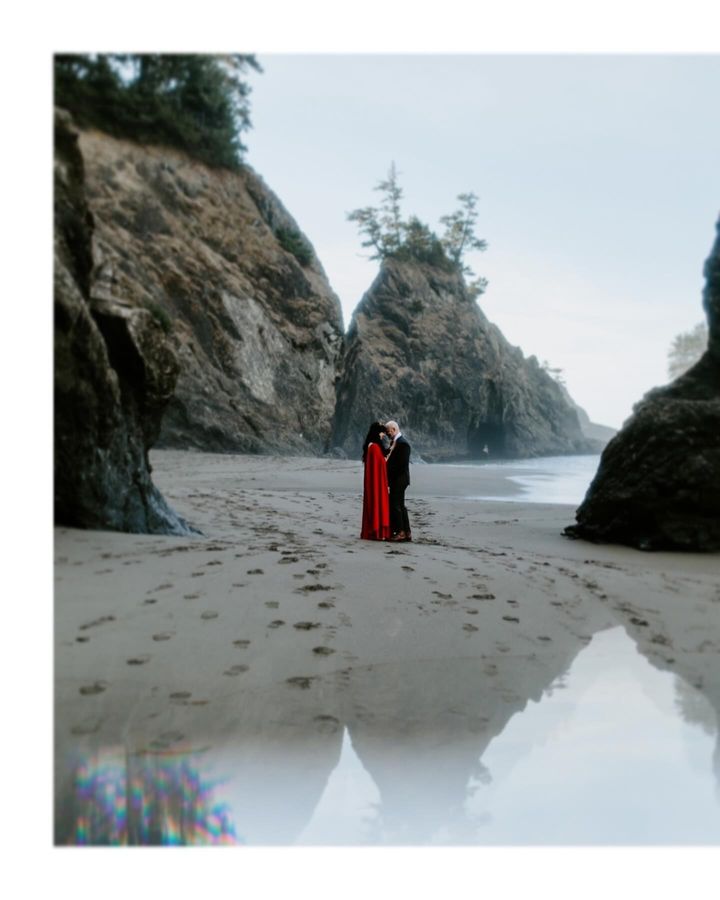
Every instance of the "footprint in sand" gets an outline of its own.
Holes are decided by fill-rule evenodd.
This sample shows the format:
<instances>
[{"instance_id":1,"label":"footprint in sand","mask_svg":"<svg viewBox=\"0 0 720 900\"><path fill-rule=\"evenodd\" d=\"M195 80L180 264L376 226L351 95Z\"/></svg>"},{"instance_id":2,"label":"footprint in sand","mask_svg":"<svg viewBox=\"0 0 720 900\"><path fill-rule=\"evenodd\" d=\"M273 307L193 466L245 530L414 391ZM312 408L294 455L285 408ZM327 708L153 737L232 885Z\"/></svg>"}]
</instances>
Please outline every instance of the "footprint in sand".
<instances>
[{"instance_id":1,"label":"footprint in sand","mask_svg":"<svg viewBox=\"0 0 720 900\"><path fill-rule=\"evenodd\" d=\"M242 649L246 649L250 645L251 641L248 639L239 639L234 641L233 640L233 645L237 647Z\"/></svg>"},{"instance_id":2,"label":"footprint in sand","mask_svg":"<svg viewBox=\"0 0 720 900\"><path fill-rule=\"evenodd\" d=\"M475 632L479 630L480 629L476 626L470 623L466 623L462 626L464 631L471 632Z\"/></svg>"},{"instance_id":3,"label":"footprint in sand","mask_svg":"<svg viewBox=\"0 0 720 900\"><path fill-rule=\"evenodd\" d=\"M282 625L286 624L284 620L274 620L273 622L269 623L267 627L270 628L275 629L282 626Z\"/></svg>"},{"instance_id":4,"label":"footprint in sand","mask_svg":"<svg viewBox=\"0 0 720 900\"><path fill-rule=\"evenodd\" d=\"M94 620L84 624L80 626L80 630L84 630L104 624L108 622L116 621L115 616L107 615Z\"/></svg>"},{"instance_id":5,"label":"footprint in sand","mask_svg":"<svg viewBox=\"0 0 720 900\"><path fill-rule=\"evenodd\" d=\"M410 572L415 571L413 567L404 565L400 567L403 571Z\"/></svg>"},{"instance_id":6,"label":"footprint in sand","mask_svg":"<svg viewBox=\"0 0 720 900\"><path fill-rule=\"evenodd\" d=\"M543 636L538 636L538 640L546 642L550 642L552 641L551 637L542 635Z\"/></svg>"},{"instance_id":7,"label":"footprint in sand","mask_svg":"<svg viewBox=\"0 0 720 900\"><path fill-rule=\"evenodd\" d=\"M80 636L76 638L76 642L80 643L84 643L90 641L89 637L85 636Z\"/></svg>"},{"instance_id":8,"label":"footprint in sand","mask_svg":"<svg viewBox=\"0 0 720 900\"><path fill-rule=\"evenodd\" d=\"M149 743L151 748L160 750L169 748L173 744L177 743L185 738L184 734L178 731L163 732L158 738Z\"/></svg>"},{"instance_id":9,"label":"footprint in sand","mask_svg":"<svg viewBox=\"0 0 720 900\"><path fill-rule=\"evenodd\" d=\"M331 609L335 607L335 603L328 601L321 601L317 604L318 608L327 609Z\"/></svg>"},{"instance_id":10,"label":"footprint in sand","mask_svg":"<svg viewBox=\"0 0 720 900\"><path fill-rule=\"evenodd\" d=\"M214 611L206 611L201 614L201 618L204 620L209 620L217 618L219 614Z\"/></svg>"},{"instance_id":11,"label":"footprint in sand","mask_svg":"<svg viewBox=\"0 0 720 900\"><path fill-rule=\"evenodd\" d=\"M160 585L153 589L153 591L157 591L170 589L174 586L173 585L169 583L165 583Z\"/></svg>"},{"instance_id":12,"label":"footprint in sand","mask_svg":"<svg viewBox=\"0 0 720 900\"><path fill-rule=\"evenodd\" d=\"M339 720L335 717L331 715L319 715L314 717L313 721L316 725L316 730L322 734L333 734L337 732L340 726Z\"/></svg>"},{"instance_id":13,"label":"footprint in sand","mask_svg":"<svg viewBox=\"0 0 720 900\"><path fill-rule=\"evenodd\" d=\"M172 700L184 700L189 699L192 695L192 693L187 691L180 691L174 692L169 694L169 698Z\"/></svg>"},{"instance_id":14,"label":"footprint in sand","mask_svg":"<svg viewBox=\"0 0 720 900\"><path fill-rule=\"evenodd\" d=\"M148 598L143 601L143 605L150 605L155 604L158 602L156 598Z\"/></svg>"},{"instance_id":15,"label":"footprint in sand","mask_svg":"<svg viewBox=\"0 0 720 900\"><path fill-rule=\"evenodd\" d=\"M170 639L174 636L174 632L163 632L152 635L152 639L157 642L165 641Z\"/></svg>"},{"instance_id":16,"label":"footprint in sand","mask_svg":"<svg viewBox=\"0 0 720 900\"><path fill-rule=\"evenodd\" d=\"M286 681L289 685L303 689L307 689L311 686L311 682L315 680L315 676L297 676L286 679Z\"/></svg>"},{"instance_id":17,"label":"footprint in sand","mask_svg":"<svg viewBox=\"0 0 720 900\"><path fill-rule=\"evenodd\" d=\"M468 599L483 600L483 601L496 599L495 595L491 593L475 593L477 594L468 595Z\"/></svg>"},{"instance_id":18,"label":"footprint in sand","mask_svg":"<svg viewBox=\"0 0 720 900\"><path fill-rule=\"evenodd\" d=\"M147 663L151 659L150 655L145 654L136 657L130 658L126 660L126 664L131 665L142 665Z\"/></svg>"},{"instance_id":19,"label":"footprint in sand","mask_svg":"<svg viewBox=\"0 0 720 900\"><path fill-rule=\"evenodd\" d=\"M511 616L505 615L506 616L502 616L502 619L506 621L515 623L519 623L519 618Z\"/></svg>"},{"instance_id":20,"label":"footprint in sand","mask_svg":"<svg viewBox=\"0 0 720 900\"><path fill-rule=\"evenodd\" d=\"M450 599L452 598L452 594L445 594L438 591L432 591L432 593L442 599Z\"/></svg>"},{"instance_id":21,"label":"footprint in sand","mask_svg":"<svg viewBox=\"0 0 720 900\"><path fill-rule=\"evenodd\" d=\"M324 646L314 647L312 652L319 656L328 656L336 652L333 648L328 647Z\"/></svg>"},{"instance_id":22,"label":"footprint in sand","mask_svg":"<svg viewBox=\"0 0 720 900\"><path fill-rule=\"evenodd\" d=\"M199 599L201 595L200 593L188 593L190 594L185 594L183 595L183 599L185 599L190 600Z\"/></svg>"},{"instance_id":23,"label":"footprint in sand","mask_svg":"<svg viewBox=\"0 0 720 900\"><path fill-rule=\"evenodd\" d=\"M247 574L249 575L253 575L264 574L264 570L260 568L256 568L258 569L247 570Z\"/></svg>"},{"instance_id":24,"label":"footprint in sand","mask_svg":"<svg viewBox=\"0 0 720 900\"><path fill-rule=\"evenodd\" d=\"M275 601L267 601L264 605L268 608L272 609L276 609L279 608L279 602Z\"/></svg>"},{"instance_id":25,"label":"footprint in sand","mask_svg":"<svg viewBox=\"0 0 720 900\"><path fill-rule=\"evenodd\" d=\"M299 557L295 556L284 556L277 560L278 564L287 564L299 562Z\"/></svg>"},{"instance_id":26,"label":"footprint in sand","mask_svg":"<svg viewBox=\"0 0 720 900\"><path fill-rule=\"evenodd\" d=\"M293 628L300 630L309 630L321 627L321 623L303 621L294 624Z\"/></svg>"},{"instance_id":27,"label":"footprint in sand","mask_svg":"<svg viewBox=\"0 0 720 900\"><path fill-rule=\"evenodd\" d=\"M331 585L313 584L308 584L296 589L296 592L301 593L306 593L322 591L331 591L335 589L335 587Z\"/></svg>"},{"instance_id":28,"label":"footprint in sand","mask_svg":"<svg viewBox=\"0 0 720 900\"><path fill-rule=\"evenodd\" d=\"M249 670L249 665L238 664L232 666L223 672L224 675L233 677L241 674Z\"/></svg>"},{"instance_id":29,"label":"footprint in sand","mask_svg":"<svg viewBox=\"0 0 720 900\"><path fill-rule=\"evenodd\" d=\"M81 736L93 734L97 732L102 724L102 720L98 718L91 719L88 719L74 726L70 729L70 733L75 736Z\"/></svg>"},{"instance_id":30,"label":"footprint in sand","mask_svg":"<svg viewBox=\"0 0 720 900\"><path fill-rule=\"evenodd\" d=\"M79 694L86 696L95 695L104 692L107 687L107 683L101 681L97 681L92 684L83 686L79 688Z\"/></svg>"}]
</instances>

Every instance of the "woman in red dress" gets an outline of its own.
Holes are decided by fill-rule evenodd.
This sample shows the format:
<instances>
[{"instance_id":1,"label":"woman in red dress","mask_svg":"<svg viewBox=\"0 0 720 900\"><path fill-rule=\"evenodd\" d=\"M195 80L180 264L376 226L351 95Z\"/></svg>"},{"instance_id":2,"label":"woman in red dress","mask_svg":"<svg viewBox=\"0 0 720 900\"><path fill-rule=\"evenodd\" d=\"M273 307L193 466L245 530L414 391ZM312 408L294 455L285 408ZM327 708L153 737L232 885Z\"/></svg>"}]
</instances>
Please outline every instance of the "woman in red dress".
<instances>
[{"instance_id":1,"label":"woman in red dress","mask_svg":"<svg viewBox=\"0 0 720 900\"><path fill-rule=\"evenodd\" d=\"M363 446L364 480L363 508L361 538L371 540L386 540L391 538L388 487L385 458L381 439L385 428L380 422L373 422L370 427Z\"/></svg>"}]
</instances>

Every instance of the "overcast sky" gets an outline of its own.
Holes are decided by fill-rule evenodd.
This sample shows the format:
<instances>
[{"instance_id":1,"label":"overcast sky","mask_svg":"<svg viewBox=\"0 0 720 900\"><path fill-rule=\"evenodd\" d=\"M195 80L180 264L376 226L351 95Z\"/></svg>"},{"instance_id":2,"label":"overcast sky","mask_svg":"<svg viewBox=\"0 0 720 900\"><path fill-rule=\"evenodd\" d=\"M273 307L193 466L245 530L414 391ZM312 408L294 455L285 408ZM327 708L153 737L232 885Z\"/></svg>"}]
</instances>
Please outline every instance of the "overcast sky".
<instances>
[{"instance_id":1,"label":"overcast sky","mask_svg":"<svg viewBox=\"0 0 720 900\"><path fill-rule=\"evenodd\" d=\"M395 160L404 192L404 209L439 228L438 218L456 207L456 194L472 190L480 196L478 232L489 248L468 258L477 273L490 279L480 303L485 313L525 353L563 369L569 391L595 421L618 427L647 389L667 381L667 350L674 336L701 321L702 265L711 246L720 206L720 119L717 114L720 67L719 56L519 55L258 55L264 74L251 74L253 130L246 134L247 160L276 192L312 242L342 303L345 323L377 272L377 263L366 260L355 225L345 220L348 210L379 201L372 189Z\"/></svg>"}]
</instances>

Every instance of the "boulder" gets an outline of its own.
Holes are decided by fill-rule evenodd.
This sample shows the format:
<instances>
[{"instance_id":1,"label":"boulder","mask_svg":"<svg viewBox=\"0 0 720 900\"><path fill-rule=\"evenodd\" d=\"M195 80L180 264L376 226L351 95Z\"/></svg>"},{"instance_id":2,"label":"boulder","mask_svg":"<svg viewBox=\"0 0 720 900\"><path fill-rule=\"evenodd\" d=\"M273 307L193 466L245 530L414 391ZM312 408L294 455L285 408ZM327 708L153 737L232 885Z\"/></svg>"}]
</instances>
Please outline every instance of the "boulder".
<instances>
[{"instance_id":1,"label":"boulder","mask_svg":"<svg viewBox=\"0 0 720 900\"><path fill-rule=\"evenodd\" d=\"M158 436L162 413L173 391L178 371L176 359L162 329L151 313L128 302L119 291L98 295L93 292L94 273L97 263L93 218L86 201L84 164L78 145L78 134L66 113L57 110L55 120L54 200L55 204L54 271L55 366L54 409L55 472L54 477L55 521L69 526L137 532L176 534L190 533L193 529L171 510L151 481L148 450Z\"/></svg>"},{"instance_id":2,"label":"boulder","mask_svg":"<svg viewBox=\"0 0 720 900\"><path fill-rule=\"evenodd\" d=\"M720 220L717 238L704 268L706 282L703 294L703 304L709 326L708 347L701 359L688 371L666 386L653 389L637 403L631 416L603 451L598 471L576 515L576 523L565 530L566 535L598 542L621 543L647 550L720 551Z\"/></svg>"},{"instance_id":3,"label":"boulder","mask_svg":"<svg viewBox=\"0 0 720 900\"><path fill-rule=\"evenodd\" d=\"M387 259L354 313L344 347L331 443L357 458L370 421L377 419L395 418L419 454L427 461L510 458L598 452L602 444L583 435L576 411L559 384L543 370L534 357L526 359L519 348L511 346L468 293L462 276L425 263Z\"/></svg>"}]
</instances>

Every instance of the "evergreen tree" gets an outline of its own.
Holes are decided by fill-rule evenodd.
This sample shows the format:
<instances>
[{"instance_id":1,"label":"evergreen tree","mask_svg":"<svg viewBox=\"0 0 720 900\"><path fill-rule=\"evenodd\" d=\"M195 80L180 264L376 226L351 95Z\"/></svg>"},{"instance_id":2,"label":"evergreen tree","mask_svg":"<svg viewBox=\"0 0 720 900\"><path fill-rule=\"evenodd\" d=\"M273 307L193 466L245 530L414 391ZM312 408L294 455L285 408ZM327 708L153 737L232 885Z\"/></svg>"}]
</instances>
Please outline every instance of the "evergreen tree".
<instances>
[{"instance_id":1,"label":"evergreen tree","mask_svg":"<svg viewBox=\"0 0 720 900\"><path fill-rule=\"evenodd\" d=\"M541 368L559 384L565 387L565 381L562 368L554 367L546 360L541 363Z\"/></svg>"},{"instance_id":2,"label":"evergreen tree","mask_svg":"<svg viewBox=\"0 0 720 900\"><path fill-rule=\"evenodd\" d=\"M402 191L398 183L398 174L393 160L386 179L378 183L375 189L380 192L383 198L380 209L380 225L385 237L385 251L389 256L397 252L402 245L407 226L402 221L400 209L400 202L402 198Z\"/></svg>"},{"instance_id":3,"label":"evergreen tree","mask_svg":"<svg viewBox=\"0 0 720 900\"><path fill-rule=\"evenodd\" d=\"M446 228L441 240L444 249L447 255L466 276L475 276L473 270L463 262L464 254L472 250L483 251L487 248L487 242L475 236L475 227L477 220L477 196L473 193L461 193L457 198L460 202L460 208L449 215L441 217L440 221ZM468 283L468 288L472 296L477 297L485 291L488 280L478 277Z\"/></svg>"},{"instance_id":4,"label":"evergreen tree","mask_svg":"<svg viewBox=\"0 0 720 900\"><path fill-rule=\"evenodd\" d=\"M361 245L372 249L370 258L383 260L389 258L414 259L448 271L456 270L466 277L476 274L464 262L464 255L471 250L485 250L488 245L474 234L477 217L477 196L471 192L458 195L461 206L457 211L440 219L447 229L441 239L415 216L403 221L400 205L403 190L399 187L397 170L393 161L386 178L378 183L374 189L382 194L382 200L379 207L370 206L356 209L347 214L348 220L356 222L363 239ZM488 281L480 276L465 284L471 297L475 298L484 292Z\"/></svg>"},{"instance_id":5,"label":"evergreen tree","mask_svg":"<svg viewBox=\"0 0 720 900\"><path fill-rule=\"evenodd\" d=\"M114 134L148 142L165 143L178 147L209 164L234 168L239 165L245 148L239 135L250 127L249 87L245 78L248 68L262 71L254 56L239 54L213 56L200 54L111 54L107 55L59 55L55 57L55 103L71 112L80 125L95 126Z\"/></svg>"},{"instance_id":6,"label":"evergreen tree","mask_svg":"<svg viewBox=\"0 0 720 900\"><path fill-rule=\"evenodd\" d=\"M421 222L416 216L412 216L404 226L405 239L394 255L402 259L415 259L429 264L446 271L452 271L455 266L447 256L441 242L436 235L426 224Z\"/></svg>"},{"instance_id":7,"label":"evergreen tree","mask_svg":"<svg viewBox=\"0 0 720 900\"><path fill-rule=\"evenodd\" d=\"M691 330L675 336L668 352L668 374L671 379L677 378L689 369L700 359L708 345L708 328L706 322L700 322Z\"/></svg>"},{"instance_id":8,"label":"evergreen tree","mask_svg":"<svg viewBox=\"0 0 720 900\"><path fill-rule=\"evenodd\" d=\"M378 183L373 189L383 196L379 207L366 207L357 209L348 214L348 220L357 222L360 232L366 237L361 246L372 248L371 259L383 259L396 254L402 245L407 225L402 220L400 206L402 191L398 183L398 174L393 161L386 178Z\"/></svg>"}]
</instances>

